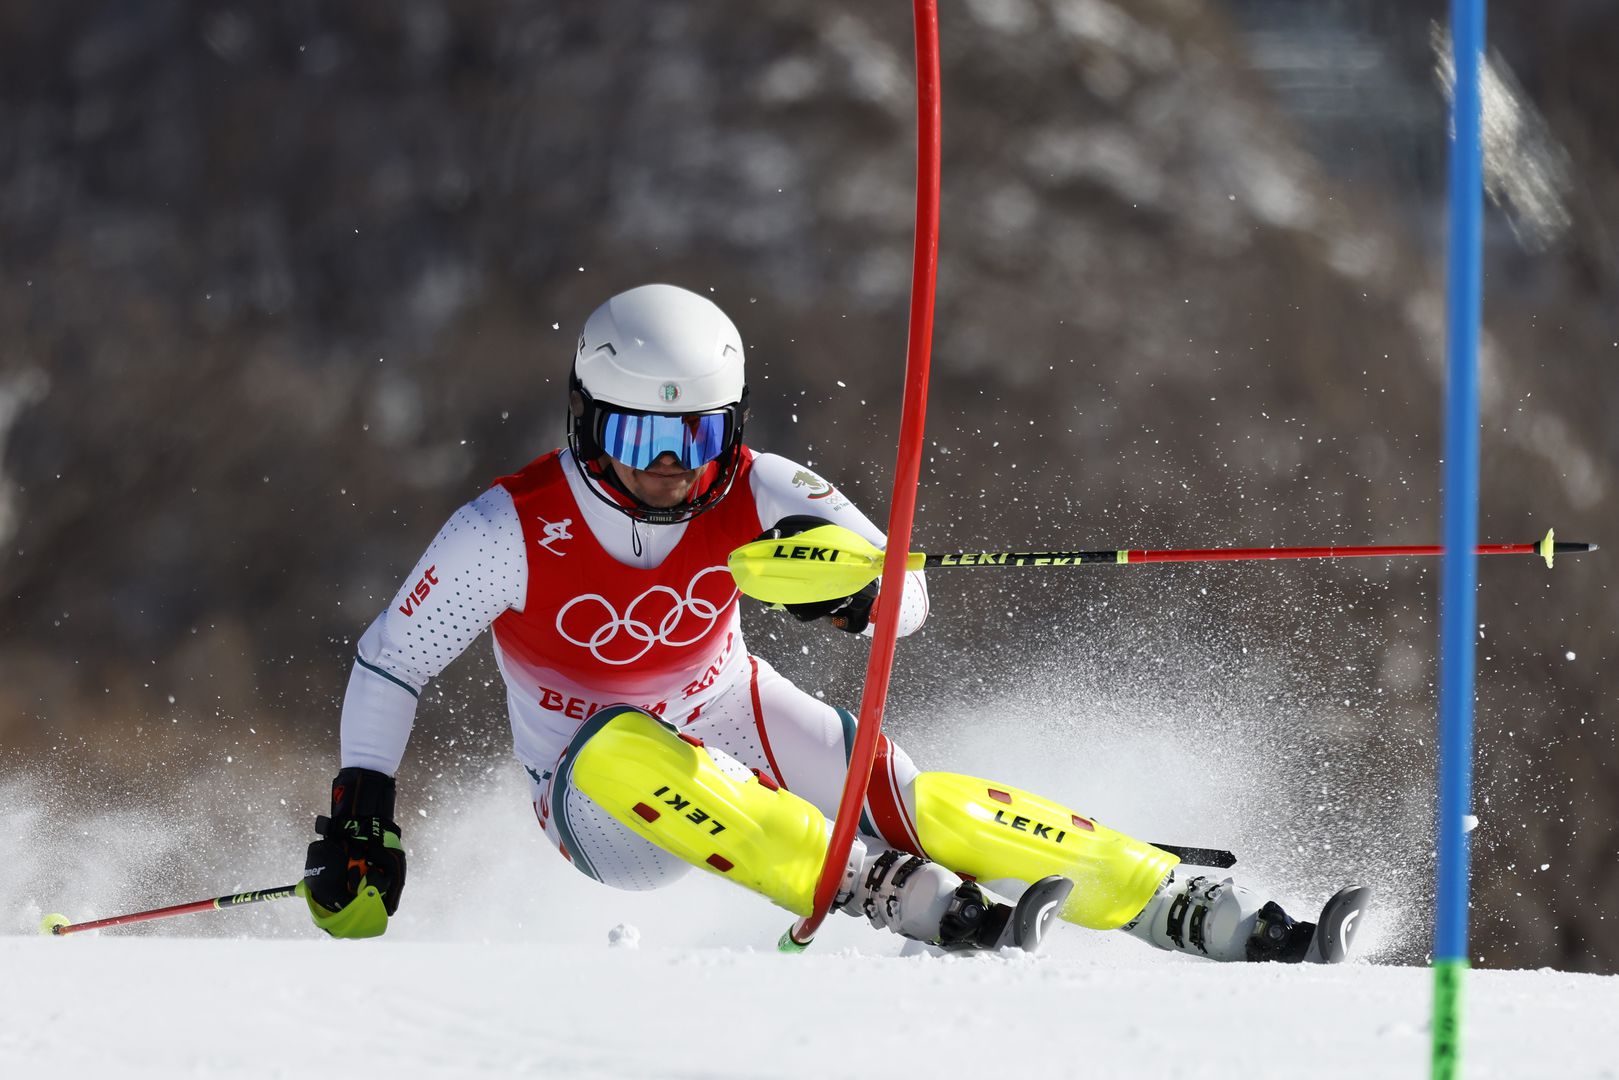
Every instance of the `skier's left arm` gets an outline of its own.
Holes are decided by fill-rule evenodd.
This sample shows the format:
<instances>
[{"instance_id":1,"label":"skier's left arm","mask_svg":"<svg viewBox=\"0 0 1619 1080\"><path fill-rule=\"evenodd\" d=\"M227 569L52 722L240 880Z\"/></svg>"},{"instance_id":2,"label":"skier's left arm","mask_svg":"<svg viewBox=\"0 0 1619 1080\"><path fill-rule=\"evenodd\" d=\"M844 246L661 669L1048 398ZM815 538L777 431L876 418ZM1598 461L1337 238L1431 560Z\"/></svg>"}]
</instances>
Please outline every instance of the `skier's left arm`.
<instances>
[{"instance_id":1,"label":"skier's left arm","mask_svg":"<svg viewBox=\"0 0 1619 1080\"><path fill-rule=\"evenodd\" d=\"M750 483L762 525L768 529L787 518L815 517L849 529L880 548L886 545L886 537L846 496L811 470L776 454L757 454L753 460ZM793 605L790 609L802 619L828 615L837 626L871 636L874 626L876 582L854 596L822 605ZM898 630L900 637L914 632L923 624L929 608L925 576L921 570L907 570L901 601Z\"/></svg>"}]
</instances>

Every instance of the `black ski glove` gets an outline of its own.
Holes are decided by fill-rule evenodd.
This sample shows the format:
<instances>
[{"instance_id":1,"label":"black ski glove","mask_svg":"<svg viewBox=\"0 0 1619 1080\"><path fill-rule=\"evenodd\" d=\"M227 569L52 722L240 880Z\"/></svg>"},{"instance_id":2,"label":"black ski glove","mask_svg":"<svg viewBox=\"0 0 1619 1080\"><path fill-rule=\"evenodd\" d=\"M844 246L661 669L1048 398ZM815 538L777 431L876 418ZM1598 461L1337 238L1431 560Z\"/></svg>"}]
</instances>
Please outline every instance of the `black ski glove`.
<instances>
[{"instance_id":1,"label":"black ski glove","mask_svg":"<svg viewBox=\"0 0 1619 1080\"><path fill-rule=\"evenodd\" d=\"M400 827L394 822L395 780L383 773L361 768L344 768L333 781L331 816L317 816L315 830L322 837L308 846L304 879L315 922L334 936L375 936L385 928L386 918L330 919L361 896L361 884L381 895L368 901L373 907L379 898L387 917L395 913L405 881L406 855L400 840Z\"/></svg>"},{"instance_id":2,"label":"black ski glove","mask_svg":"<svg viewBox=\"0 0 1619 1080\"><path fill-rule=\"evenodd\" d=\"M872 608L878 594L878 583L873 581L854 594L829 600L795 604L778 605L803 623L825 618L835 627L853 633L863 632L869 623ZM760 536L757 540L782 540L817 527L834 523L825 519L809 515L794 515L782 519Z\"/></svg>"}]
</instances>

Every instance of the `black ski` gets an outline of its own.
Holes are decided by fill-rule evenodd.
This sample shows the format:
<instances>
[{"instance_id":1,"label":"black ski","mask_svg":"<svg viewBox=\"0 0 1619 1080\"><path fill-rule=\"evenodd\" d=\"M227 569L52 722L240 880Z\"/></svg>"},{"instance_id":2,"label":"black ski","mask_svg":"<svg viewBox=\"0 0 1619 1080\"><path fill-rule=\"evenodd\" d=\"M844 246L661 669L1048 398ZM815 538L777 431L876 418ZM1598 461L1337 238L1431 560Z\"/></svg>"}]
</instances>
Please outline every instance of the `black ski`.
<instances>
[{"instance_id":1,"label":"black ski","mask_svg":"<svg viewBox=\"0 0 1619 1080\"><path fill-rule=\"evenodd\" d=\"M1350 886L1341 890L1328 900L1319 917L1314 935L1305 958L1306 962L1323 963L1340 963L1351 953L1355 936L1359 929L1362 917L1372 898L1372 889L1366 886Z\"/></svg>"},{"instance_id":2,"label":"black ski","mask_svg":"<svg viewBox=\"0 0 1619 1080\"><path fill-rule=\"evenodd\" d=\"M1237 858L1232 852L1226 850L1159 843L1151 845L1176 856L1184 862L1192 865L1224 869L1235 865Z\"/></svg>"},{"instance_id":3,"label":"black ski","mask_svg":"<svg viewBox=\"0 0 1619 1080\"><path fill-rule=\"evenodd\" d=\"M1030 885L1020 898L1011 915L1012 946L1028 952L1038 951L1050 926L1057 918L1061 908L1075 886L1072 880L1059 876L1050 876Z\"/></svg>"}]
</instances>

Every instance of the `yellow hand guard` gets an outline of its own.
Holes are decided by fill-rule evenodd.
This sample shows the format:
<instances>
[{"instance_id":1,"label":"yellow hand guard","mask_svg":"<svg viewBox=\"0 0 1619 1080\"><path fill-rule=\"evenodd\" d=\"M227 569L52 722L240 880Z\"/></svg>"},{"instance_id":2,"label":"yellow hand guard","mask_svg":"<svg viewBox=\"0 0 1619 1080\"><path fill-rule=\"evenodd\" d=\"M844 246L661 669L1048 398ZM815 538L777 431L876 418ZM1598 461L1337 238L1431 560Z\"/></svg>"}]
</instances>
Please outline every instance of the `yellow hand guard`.
<instances>
[{"instance_id":1,"label":"yellow hand guard","mask_svg":"<svg viewBox=\"0 0 1619 1080\"><path fill-rule=\"evenodd\" d=\"M1176 856L1102 825L1050 800L1000 784L958 774L926 772L919 774L914 787L919 839L927 855L954 871L984 881L1009 878L1031 883L1054 873L1070 878L1076 885L1061 913L1064 920L1096 930L1119 928L1140 913L1170 869L1180 861Z\"/></svg>"},{"instance_id":2,"label":"yellow hand guard","mask_svg":"<svg viewBox=\"0 0 1619 1080\"><path fill-rule=\"evenodd\" d=\"M594 717L605 721L579 749L570 769L573 784L620 824L686 862L743 885L799 916L808 916L830 836L830 826L817 807L759 774L751 775L732 759L722 756L723 768L698 741L640 710L620 706Z\"/></svg>"}]
</instances>

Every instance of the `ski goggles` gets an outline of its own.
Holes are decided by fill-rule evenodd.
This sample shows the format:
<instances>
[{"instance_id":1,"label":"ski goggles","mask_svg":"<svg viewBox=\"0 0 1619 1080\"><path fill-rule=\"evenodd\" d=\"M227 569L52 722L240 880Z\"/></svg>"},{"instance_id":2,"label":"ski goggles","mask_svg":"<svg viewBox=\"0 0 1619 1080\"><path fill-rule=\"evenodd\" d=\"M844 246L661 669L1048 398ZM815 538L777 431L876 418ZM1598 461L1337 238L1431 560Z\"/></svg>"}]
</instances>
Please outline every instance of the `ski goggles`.
<instances>
[{"instance_id":1,"label":"ski goggles","mask_svg":"<svg viewBox=\"0 0 1619 1080\"><path fill-rule=\"evenodd\" d=\"M672 453L684 469L697 469L718 458L726 449L732 424L731 409L681 415L629 412L598 404L600 412L599 444L606 454L633 469L645 469L665 453Z\"/></svg>"}]
</instances>

